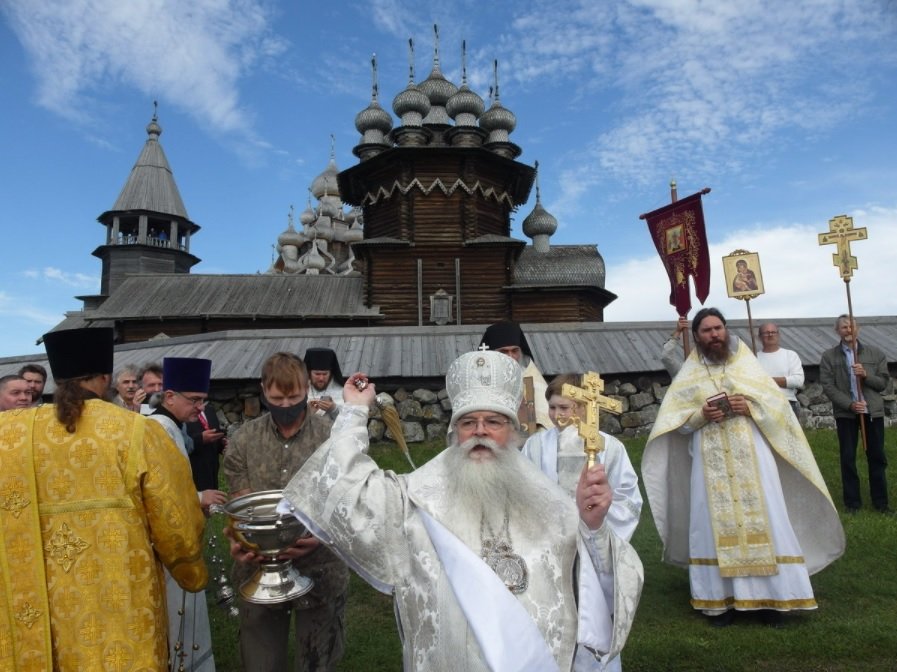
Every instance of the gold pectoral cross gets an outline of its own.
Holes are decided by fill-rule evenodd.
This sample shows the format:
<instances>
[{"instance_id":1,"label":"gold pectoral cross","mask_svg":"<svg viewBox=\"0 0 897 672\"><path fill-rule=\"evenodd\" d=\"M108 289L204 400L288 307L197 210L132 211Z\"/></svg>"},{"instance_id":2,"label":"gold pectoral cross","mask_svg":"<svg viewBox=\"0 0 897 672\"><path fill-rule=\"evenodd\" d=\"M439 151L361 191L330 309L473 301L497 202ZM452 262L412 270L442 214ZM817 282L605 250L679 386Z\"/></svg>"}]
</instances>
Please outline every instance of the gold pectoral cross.
<instances>
[{"instance_id":1,"label":"gold pectoral cross","mask_svg":"<svg viewBox=\"0 0 897 672\"><path fill-rule=\"evenodd\" d=\"M590 371L582 375L581 388L568 384L563 385L561 395L581 403L585 404L585 418L573 418L572 422L577 426L578 432L584 442L584 450L588 457L588 467L591 468L595 463L596 454L604 450L604 440L599 431L599 409L616 414L622 413L622 402L600 394L604 391L604 382L598 373Z\"/></svg>"},{"instance_id":2,"label":"gold pectoral cross","mask_svg":"<svg viewBox=\"0 0 897 672\"><path fill-rule=\"evenodd\" d=\"M832 254L833 264L838 267L842 278L848 283L854 270L858 268L856 257L851 255L850 242L867 239L867 228L854 228L852 218L845 215L841 215L829 220L829 231L818 234L819 245L836 244L836 252Z\"/></svg>"}]
</instances>

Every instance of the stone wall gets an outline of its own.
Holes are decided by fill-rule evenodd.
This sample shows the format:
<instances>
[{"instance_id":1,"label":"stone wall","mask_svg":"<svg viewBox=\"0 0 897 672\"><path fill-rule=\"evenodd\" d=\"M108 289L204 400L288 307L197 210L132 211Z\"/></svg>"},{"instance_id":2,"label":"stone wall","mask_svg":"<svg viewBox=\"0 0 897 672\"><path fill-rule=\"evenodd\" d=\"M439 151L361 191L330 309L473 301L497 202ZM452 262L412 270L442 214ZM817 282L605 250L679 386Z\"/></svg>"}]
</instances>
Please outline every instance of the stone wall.
<instances>
[{"instance_id":1,"label":"stone wall","mask_svg":"<svg viewBox=\"0 0 897 672\"><path fill-rule=\"evenodd\" d=\"M601 412L600 428L607 433L622 437L630 437L648 434L657 415L661 401L668 388L668 377L659 374L655 376L643 376L629 380L616 379L605 383L604 394L621 401L623 411L620 417ZM451 413L451 407L445 390L411 389L400 388L383 394L394 403L402 422L404 437L410 443L440 439L445 437ZM222 424L230 433L245 421L259 416L263 412L257 382L234 385L219 386L213 382L210 398ZM801 406L800 420L803 426L810 429L835 427L831 404L818 382L809 382L797 396ZM392 436L383 423L379 409L374 408L369 423L369 433L373 441L392 440ZM894 394L885 394L885 426L897 425L897 404ZM888 392L893 388L893 381Z\"/></svg>"}]
</instances>

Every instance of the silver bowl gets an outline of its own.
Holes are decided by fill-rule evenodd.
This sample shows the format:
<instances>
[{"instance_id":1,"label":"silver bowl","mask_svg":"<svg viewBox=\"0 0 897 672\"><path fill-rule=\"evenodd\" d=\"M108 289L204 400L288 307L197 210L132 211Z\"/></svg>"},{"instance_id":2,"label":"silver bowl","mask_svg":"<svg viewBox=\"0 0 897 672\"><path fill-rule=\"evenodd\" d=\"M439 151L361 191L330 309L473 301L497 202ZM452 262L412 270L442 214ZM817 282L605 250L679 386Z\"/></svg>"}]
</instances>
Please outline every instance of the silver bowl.
<instances>
[{"instance_id":1,"label":"silver bowl","mask_svg":"<svg viewBox=\"0 0 897 672\"><path fill-rule=\"evenodd\" d=\"M234 536L245 550L255 552L264 558L256 572L239 587L239 594L248 602L258 604L272 604L290 601L310 591L314 584L313 580L302 575L289 560L278 560L277 556L283 553L299 539L307 534L307 528L291 514L279 514L276 509L283 496L283 490L269 490L247 494L232 500L219 509L229 516Z\"/></svg>"}]
</instances>

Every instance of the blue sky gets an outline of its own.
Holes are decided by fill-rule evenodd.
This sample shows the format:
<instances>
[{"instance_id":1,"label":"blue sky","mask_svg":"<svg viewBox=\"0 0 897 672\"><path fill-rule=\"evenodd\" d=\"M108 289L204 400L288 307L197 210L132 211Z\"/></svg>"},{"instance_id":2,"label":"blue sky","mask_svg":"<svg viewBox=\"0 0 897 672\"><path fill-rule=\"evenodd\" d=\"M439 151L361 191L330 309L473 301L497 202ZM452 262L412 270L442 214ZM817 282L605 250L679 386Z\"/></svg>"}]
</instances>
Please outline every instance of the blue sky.
<instances>
[{"instance_id":1,"label":"blue sky","mask_svg":"<svg viewBox=\"0 0 897 672\"><path fill-rule=\"evenodd\" d=\"M142 146L157 99L162 141L190 218L202 227L190 247L202 261L195 273L254 273L269 268L277 235L286 227L290 205L304 210L309 184L327 165L333 133L338 167L356 164L354 116L371 101L371 53L378 54L380 101L386 108L408 82L408 37L415 39L415 80L422 81L433 67L433 23L439 24L441 70L459 85L461 40L467 40L469 84L487 99L494 59L498 59L501 101L518 116L512 140L524 149L519 161L539 163L543 205L560 220L552 243L596 243L607 262L607 288L620 296L605 313L608 321L674 319L664 272L639 214L669 202L669 178L676 177L681 196L711 186L704 203L714 274L709 302L733 317L747 317L744 304L726 297L721 257L738 248L759 253L767 293L751 302L754 318L835 316L846 309L845 292L828 248L819 248L816 237L836 215L846 214L868 229L869 240L852 246L860 264L851 286L856 315L897 314L897 292L890 290L897 229L897 3L892 0L758 0L474 1L378 0L314 3L299 0L0 0L0 122L4 135L0 193L4 254L0 277L0 356L40 352L34 340L81 304L73 296L99 292L100 261L90 254L105 238L96 217L113 205ZM533 206L533 199L516 213L512 235L523 238L520 225Z\"/></svg>"}]
</instances>

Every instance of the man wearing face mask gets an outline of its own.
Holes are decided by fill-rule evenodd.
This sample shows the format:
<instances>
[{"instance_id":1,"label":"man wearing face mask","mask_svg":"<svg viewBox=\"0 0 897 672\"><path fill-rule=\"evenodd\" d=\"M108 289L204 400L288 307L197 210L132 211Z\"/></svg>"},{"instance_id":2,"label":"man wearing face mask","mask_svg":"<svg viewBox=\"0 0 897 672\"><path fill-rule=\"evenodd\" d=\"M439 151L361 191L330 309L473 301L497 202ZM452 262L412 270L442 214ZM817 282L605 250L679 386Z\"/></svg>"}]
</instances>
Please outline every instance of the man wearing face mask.
<instances>
[{"instance_id":1,"label":"man wearing face mask","mask_svg":"<svg viewBox=\"0 0 897 672\"><path fill-rule=\"evenodd\" d=\"M343 616L348 584L348 571L344 563L312 536L299 540L278 559L290 558L302 574L314 580L314 587L310 592L290 602L270 605L251 604L241 600L239 636L241 657L245 669L261 672L288 670L332 670L342 657L344 646ZM231 496L238 497L252 492L283 489L303 464L329 437L332 421L328 416L307 412L307 399L309 381L307 369L300 358L290 353L275 353L264 362L261 374L262 400L269 413L246 423L233 435L224 456L223 468ZM231 543L231 554L235 559L234 584L239 585L253 573L260 557L243 551L237 543ZM294 609L297 613L293 621L295 633L295 665L290 664L287 653L291 617Z\"/></svg>"}]
</instances>

